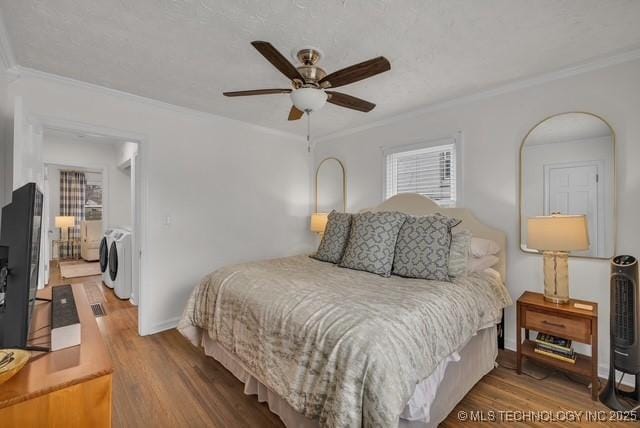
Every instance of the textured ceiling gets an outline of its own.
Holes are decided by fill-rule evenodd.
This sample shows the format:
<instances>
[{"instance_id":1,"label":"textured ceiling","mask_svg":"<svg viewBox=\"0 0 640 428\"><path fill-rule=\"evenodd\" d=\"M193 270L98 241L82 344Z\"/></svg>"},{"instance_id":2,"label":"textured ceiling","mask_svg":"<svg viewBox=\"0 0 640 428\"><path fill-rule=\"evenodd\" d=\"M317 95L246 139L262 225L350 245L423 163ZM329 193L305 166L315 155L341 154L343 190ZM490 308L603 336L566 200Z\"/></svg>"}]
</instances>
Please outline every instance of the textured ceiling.
<instances>
[{"instance_id":1,"label":"textured ceiling","mask_svg":"<svg viewBox=\"0 0 640 428\"><path fill-rule=\"evenodd\" d=\"M223 90L287 87L287 80L258 54L249 42L253 40L268 40L287 56L296 46L316 45L326 53L320 65L329 72L383 54L393 64L390 72L340 89L378 104L376 110L366 114L328 105L313 116L313 133L317 136L360 125L429 104L640 46L640 1L630 0L428 0L331 0L323 1L281 0L257 1L243 0L0 0L8 33L18 64L24 66L176 104L302 135L306 132L305 122L290 123L286 119L291 102L286 94L231 99L221 96Z\"/></svg>"}]
</instances>

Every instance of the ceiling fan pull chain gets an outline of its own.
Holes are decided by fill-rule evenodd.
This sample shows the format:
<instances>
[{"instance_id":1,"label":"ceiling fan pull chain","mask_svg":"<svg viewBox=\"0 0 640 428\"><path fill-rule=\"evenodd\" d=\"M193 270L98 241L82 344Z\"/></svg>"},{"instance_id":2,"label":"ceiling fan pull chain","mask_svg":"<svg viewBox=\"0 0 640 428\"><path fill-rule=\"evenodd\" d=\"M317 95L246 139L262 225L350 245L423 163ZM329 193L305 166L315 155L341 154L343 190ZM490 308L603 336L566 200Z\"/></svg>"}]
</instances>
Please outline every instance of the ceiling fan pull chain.
<instances>
[{"instance_id":1,"label":"ceiling fan pull chain","mask_svg":"<svg viewBox=\"0 0 640 428\"><path fill-rule=\"evenodd\" d=\"M308 111L306 112L307 116L307 145L308 153L312 152L311 151L311 143L310 138L311 130L310 117L311 111Z\"/></svg>"}]
</instances>

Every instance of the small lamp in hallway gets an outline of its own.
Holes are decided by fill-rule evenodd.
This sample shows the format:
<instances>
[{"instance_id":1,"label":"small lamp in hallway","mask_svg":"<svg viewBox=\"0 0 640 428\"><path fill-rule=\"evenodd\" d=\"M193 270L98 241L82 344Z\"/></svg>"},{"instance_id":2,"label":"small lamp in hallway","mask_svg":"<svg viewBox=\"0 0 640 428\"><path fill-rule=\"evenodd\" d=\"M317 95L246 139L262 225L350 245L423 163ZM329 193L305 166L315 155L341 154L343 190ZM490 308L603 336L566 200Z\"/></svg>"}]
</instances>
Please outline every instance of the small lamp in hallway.
<instances>
[{"instance_id":1,"label":"small lamp in hallway","mask_svg":"<svg viewBox=\"0 0 640 428\"><path fill-rule=\"evenodd\" d=\"M64 240L68 240L69 236L69 229L75 226L75 216L55 216L55 227L60 228L60 239L63 240L62 229L66 229L66 236Z\"/></svg>"}]
</instances>

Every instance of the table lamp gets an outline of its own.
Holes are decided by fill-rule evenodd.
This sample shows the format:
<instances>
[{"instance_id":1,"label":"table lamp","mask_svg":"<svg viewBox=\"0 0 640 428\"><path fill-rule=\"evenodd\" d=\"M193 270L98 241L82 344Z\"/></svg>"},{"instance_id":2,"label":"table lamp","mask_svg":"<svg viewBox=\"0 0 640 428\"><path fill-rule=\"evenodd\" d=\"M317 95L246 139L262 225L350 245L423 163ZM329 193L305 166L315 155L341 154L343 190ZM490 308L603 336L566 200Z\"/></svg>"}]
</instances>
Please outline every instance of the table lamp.
<instances>
[{"instance_id":1,"label":"table lamp","mask_svg":"<svg viewBox=\"0 0 640 428\"><path fill-rule=\"evenodd\" d=\"M313 213L311 216L310 230L315 233L322 235L325 231L328 219L328 213Z\"/></svg>"},{"instance_id":2,"label":"table lamp","mask_svg":"<svg viewBox=\"0 0 640 428\"><path fill-rule=\"evenodd\" d=\"M69 229L75 226L75 216L55 216L55 227L60 228L60 238L62 241L62 230L65 229L67 237L66 236L67 241L69 237Z\"/></svg>"},{"instance_id":3,"label":"table lamp","mask_svg":"<svg viewBox=\"0 0 640 428\"><path fill-rule=\"evenodd\" d=\"M586 215L555 215L533 217L528 219L528 228L527 247L541 251L544 258L544 299L550 302L564 304L569 303L568 262L568 255L570 251L588 250L590 246Z\"/></svg>"}]
</instances>

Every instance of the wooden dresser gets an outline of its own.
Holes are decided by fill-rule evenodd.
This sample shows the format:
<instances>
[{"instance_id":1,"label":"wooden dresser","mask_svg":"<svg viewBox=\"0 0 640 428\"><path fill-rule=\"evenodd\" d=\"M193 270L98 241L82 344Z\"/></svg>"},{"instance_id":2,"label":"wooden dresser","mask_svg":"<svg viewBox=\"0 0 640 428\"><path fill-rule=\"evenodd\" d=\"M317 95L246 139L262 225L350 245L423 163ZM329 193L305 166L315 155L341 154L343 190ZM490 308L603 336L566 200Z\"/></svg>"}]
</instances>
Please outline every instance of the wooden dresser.
<instances>
[{"instance_id":1,"label":"wooden dresser","mask_svg":"<svg viewBox=\"0 0 640 428\"><path fill-rule=\"evenodd\" d=\"M558 369L563 370L590 378L591 382L591 394L593 401L597 400L599 386L597 357L598 353L598 303L571 299L569 303L564 305L547 302L542 294L527 291L517 300L517 373L521 373L523 356L546 364ZM565 338L591 346L591 356L578 354L575 364L567 363L535 352L535 342L530 336L530 330ZM593 309L589 310L576 308L575 303L590 305ZM525 329L525 337L522 341L522 329Z\"/></svg>"},{"instance_id":2,"label":"wooden dresser","mask_svg":"<svg viewBox=\"0 0 640 428\"><path fill-rule=\"evenodd\" d=\"M15 376L0 386L0 426L5 427L111 427L112 404L111 402L113 369L110 357L85 294L83 284L73 284L73 291L81 324L81 345L49 353L33 353L31 361ZM30 345L49 345L50 303L38 302L34 312ZM48 286L38 294L39 297L50 298L51 290Z\"/></svg>"}]
</instances>

